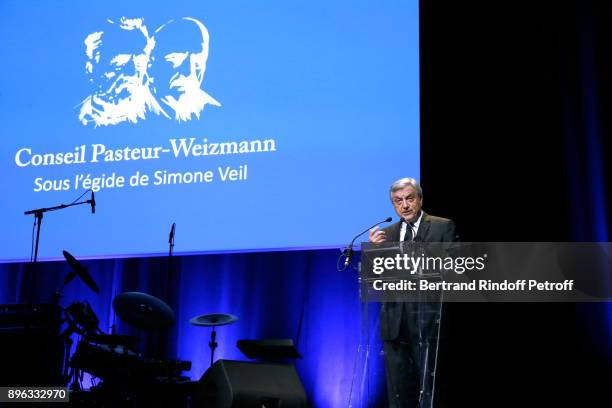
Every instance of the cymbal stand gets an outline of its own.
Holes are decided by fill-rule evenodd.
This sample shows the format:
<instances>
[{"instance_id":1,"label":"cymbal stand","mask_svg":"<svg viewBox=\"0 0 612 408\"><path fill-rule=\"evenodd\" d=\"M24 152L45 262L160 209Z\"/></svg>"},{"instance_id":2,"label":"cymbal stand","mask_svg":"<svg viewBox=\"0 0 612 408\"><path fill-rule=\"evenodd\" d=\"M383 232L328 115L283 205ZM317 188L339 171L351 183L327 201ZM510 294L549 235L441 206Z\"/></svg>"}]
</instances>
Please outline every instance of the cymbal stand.
<instances>
[{"instance_id":1,"label":"cymbal stand","mask_svg":"<svg viewBox=\"0 0 612 408\"><path fill-rule=\"evenodd\" d=\"M216 341L216 326L212 326L211 337L209 344L210 350L211 348L211 353L210 366L212 366L214 361L214 354L216 347L217 349L218 344Z\"/></svg>"}]
</instances>

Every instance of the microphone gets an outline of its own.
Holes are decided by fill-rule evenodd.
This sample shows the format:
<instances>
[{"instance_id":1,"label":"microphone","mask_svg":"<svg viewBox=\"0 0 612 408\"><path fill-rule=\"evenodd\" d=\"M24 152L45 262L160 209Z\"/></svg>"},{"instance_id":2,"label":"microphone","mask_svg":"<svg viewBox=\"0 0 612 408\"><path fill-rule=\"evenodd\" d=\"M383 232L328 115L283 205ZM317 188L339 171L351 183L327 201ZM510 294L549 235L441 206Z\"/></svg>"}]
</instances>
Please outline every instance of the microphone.
<instances>
[{"instance_id":1,"label":"microphone","mask_svg":"<svg viewBox=\"0 0 612 408\"><path fill-rule=\"evenodd\" d=\"M176 223L173 223L171 229L170 233L169 234L169 239L168 243L171 244L173 243L174 239Z\"/></svg>"},{"instance_id":2,"label":"microphone","mask_svg":"<svg viewBox=\"0 0 612 408\"><path fill-rule=\"evenodd\" d=\"M91 201L90 199L91 207L91 213L94 214L95 214L95 206L96 206L94 193L92 190L91 195Z\"/></svg>"},{"instance_id":3,"label":"microphone","mask_svg":"<svg viewBox=\"0 0 612 408\"><path fill-rule=\"evenodd\" d=\"M353 245L356 239L376 226L380 225L380 224L392 221L392 217L387 217L386 219L375 224L366 229L357 235L353 238L350 244L346 249L345 254L346 252L346 257L344 266L345 268L346 269L350 263L351 258L353 253Z\"/></svg>"}]
</instances>

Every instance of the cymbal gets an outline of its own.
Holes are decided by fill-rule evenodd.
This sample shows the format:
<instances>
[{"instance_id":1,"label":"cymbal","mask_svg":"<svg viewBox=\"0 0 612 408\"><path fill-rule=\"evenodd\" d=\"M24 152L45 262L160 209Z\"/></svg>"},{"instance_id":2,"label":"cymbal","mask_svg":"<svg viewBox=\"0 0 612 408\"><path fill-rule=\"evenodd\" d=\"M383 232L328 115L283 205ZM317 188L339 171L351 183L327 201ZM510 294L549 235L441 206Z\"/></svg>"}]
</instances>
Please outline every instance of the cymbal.
<instances>
[{"instance_id":1,"label":"cymbal","mask_svg":"<svg viewBox=\"0 0 612 408\"><path fill-rule=\"evenodd\" d=\"M190 320L190 324L196 326L205 327L220 326L232 324L238 320L238 317L234 315L222 313L212 313L208 314L204 314L199 316L194 317Z\"/></svg>"},{"instance_id":2,"label":"cymbal","mask_svg":"<svg viewBox=\"0 0 612 408\"><path fill-rule=\"evenodd\" d=\"M139 292L125 292L115 297L113 301L113 306L117 315L125 322L136 328L153 330L160 329L166 329L172 326L175 321L175 315L173 310L164 302L160 299L148 294Z\"/></svg>"},{"instance_id":3,"label":"cymbal","mask_svg":"<svg viewBox=\"0 0 612 408\"><path fill-rule=\"evenodd\" d=\"M68 283L73 279L75 275L79 277L89 288L97 294L99 294L100 290L98 286L94 280L88 272L86 267L81 264L77 259L67 251L63 250L63 255L73 271L73 275L69 274L66 278L64 284Z\"/></svg>"}]
</instances>

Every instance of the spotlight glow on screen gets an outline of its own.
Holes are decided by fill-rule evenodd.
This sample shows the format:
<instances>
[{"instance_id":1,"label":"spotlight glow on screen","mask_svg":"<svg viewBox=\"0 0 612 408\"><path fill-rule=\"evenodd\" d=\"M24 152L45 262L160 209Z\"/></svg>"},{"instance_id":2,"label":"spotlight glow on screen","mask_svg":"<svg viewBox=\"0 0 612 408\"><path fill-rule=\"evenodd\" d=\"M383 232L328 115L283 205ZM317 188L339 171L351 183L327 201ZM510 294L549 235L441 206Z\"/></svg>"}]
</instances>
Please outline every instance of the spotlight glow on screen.
<instances>
[{"instance_id":1,"label":"spotlight glow on screen","mask_svg":"<svg viewBox=\"0 0 612 408\"><path fill-rule=\"evenodd\" d=\"M355 2L351 1L172 1L39 2L1 0L0 5L0 153L1 189L0 215L6 239L0 247L0 262L30 258L33 217L22 214L27 210L71 203L80 196L86 201L95 190L96 214L86 204L44 214L38 259L57 259L63 248L80 257L98 257L160 254L167 251L170 226L176 222L176 253L191 253L332 247L344 244L366 226L392 214L387 189L396 178L419 177L419 52L418 1Z\"/></svg>"}]
</instances>

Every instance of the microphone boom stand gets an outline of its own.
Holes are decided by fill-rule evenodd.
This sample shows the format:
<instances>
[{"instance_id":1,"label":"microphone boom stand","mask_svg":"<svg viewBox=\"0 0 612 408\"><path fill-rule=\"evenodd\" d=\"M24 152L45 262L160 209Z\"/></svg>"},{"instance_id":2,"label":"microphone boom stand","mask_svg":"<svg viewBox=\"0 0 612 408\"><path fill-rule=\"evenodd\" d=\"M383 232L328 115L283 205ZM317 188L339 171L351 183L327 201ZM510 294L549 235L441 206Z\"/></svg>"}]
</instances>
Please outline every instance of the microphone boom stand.
<instances>
[{"instance_id":1,"label":"microphone boom stand","mask_svg":"<svg viewBox=\"0 0 612 408\"><path fill-rule=\"evenodd\" d=\"M25 210L24 215L29 215L34 214L36 221L37 225L37 229L35 242L35 246L34 257L31 263L36 263L37 261L38 252L40 235L40 230L43 217L43 213L60 210L74 206L85 204L91 204L93 200L86 200L69 204L61 204L57 206L42 208L26 211Z\"/></svg>"}]
</instances>

